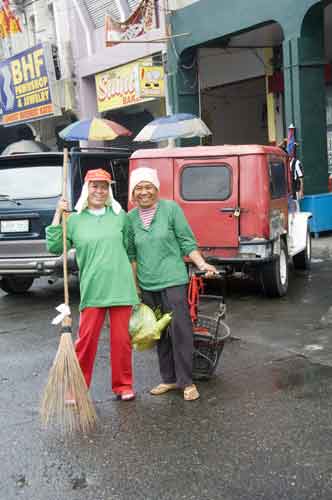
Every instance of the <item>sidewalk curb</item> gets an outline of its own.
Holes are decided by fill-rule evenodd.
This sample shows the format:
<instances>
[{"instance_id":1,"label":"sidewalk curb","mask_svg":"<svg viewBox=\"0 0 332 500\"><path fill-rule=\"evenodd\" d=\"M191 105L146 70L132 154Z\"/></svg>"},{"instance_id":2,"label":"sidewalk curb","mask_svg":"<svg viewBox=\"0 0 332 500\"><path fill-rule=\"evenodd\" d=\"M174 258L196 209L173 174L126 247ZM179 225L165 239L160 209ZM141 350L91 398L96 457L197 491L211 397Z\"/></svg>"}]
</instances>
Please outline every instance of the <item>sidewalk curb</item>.
<instances>
[{"instance_id":1,"label":"sidewalk curb","mask_svg":"<svg viewBox=\"0 0 332 500\"><path fill-rule=\"evenodd\" d=\"M312 258L332 259L332 237L327 237L329 238L312 238Z\"/></svg>"}]
</instances>

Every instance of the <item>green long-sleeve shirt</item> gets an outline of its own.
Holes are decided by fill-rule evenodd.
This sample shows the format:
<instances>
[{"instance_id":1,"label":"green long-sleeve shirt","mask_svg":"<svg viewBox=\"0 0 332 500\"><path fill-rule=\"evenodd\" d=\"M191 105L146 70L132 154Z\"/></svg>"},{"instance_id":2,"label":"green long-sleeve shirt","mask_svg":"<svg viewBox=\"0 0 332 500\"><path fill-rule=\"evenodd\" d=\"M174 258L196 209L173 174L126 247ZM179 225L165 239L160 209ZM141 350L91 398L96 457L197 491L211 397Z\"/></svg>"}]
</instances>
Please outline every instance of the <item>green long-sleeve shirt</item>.
<instances>
[{"instance_id":1,"label":"green long-sleeve shirt","mask_svg":"<svg viewBox=\"0 0 332 500\"><path fill-rule=\"evenodd\" d=\"M106 208L105 214L96 216L85 210L80 214L74 213L69 216L67 223L67 235L68 249L76 248L76 257L79 269L81 302L80 303L80 310L89 307L104 307L126 305L133 305L139 302L136 291L133 274L126 250L127 244L128 215L122 210L119 215L115 215L111 208ZM51 225L46 228L46 235L47 247L50 252L59 255L63 252L62 231L62 225Z\"/></svg>"},{"instance_id":2,"label":"green long-sleeve shirt","mask_svg":"<svg viewBox=\"0 0 332 500\"><path fill-rule=\"evenodd\" d=\"M188 275L183 257L188 255L197 248L196 240L182 210L173 200L159 200L156 212L149 228L144 228L137 207L128 213L130 221L128 236L128 254L131 261L136 261L137 267L137 276L140 287L145 290L155 291L174 286L186 284L188 280Z\"/></svg>"}]
</instances>

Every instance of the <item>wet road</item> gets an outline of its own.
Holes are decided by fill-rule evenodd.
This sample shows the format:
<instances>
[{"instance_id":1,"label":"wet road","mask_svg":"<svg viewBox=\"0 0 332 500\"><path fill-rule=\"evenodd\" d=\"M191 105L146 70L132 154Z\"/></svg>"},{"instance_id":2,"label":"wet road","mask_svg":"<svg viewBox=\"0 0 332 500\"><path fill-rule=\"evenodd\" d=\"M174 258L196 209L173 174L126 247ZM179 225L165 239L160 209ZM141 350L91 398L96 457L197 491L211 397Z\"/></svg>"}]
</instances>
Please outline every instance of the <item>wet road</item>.
<instances>
[{"instance_id":1,"label":"wet road","mask_svg":"<svg viewBox=\"0 0 332 500\"><path fill-rule=\"evenodd\" d=\"M62 301L61 282L51 287L39 280L29 294L15 298L0 294L0 499L55 500L74 500L84 498L88 500L180 500L327 499L332 498L332 468L331 464L332 432L331 422L332 400L332 329L328 310L332 303L331 282L332 260L314 262L311 273L292 275L290 292L287 298L272 301L259 294L253 285L246 283L230 283L227 288L228 320L235 338L226 345L216 376L212 381L199 384L202 399L193 403L184 402L178 392L159 397L150 396L148 390L159 378L155 352L135 353L135 364L137 400L129 403L113 402L109 384L107 330L102 331L92 390L99 417L99 427L93 434L65 439L54 431L46 432L41 429L38 418L39 398L58 344L57 329L49 324L55 314L54 307ZM77 304L78 298L74 282L72 288L73 304Z\"/></svg>"}]
</instances>

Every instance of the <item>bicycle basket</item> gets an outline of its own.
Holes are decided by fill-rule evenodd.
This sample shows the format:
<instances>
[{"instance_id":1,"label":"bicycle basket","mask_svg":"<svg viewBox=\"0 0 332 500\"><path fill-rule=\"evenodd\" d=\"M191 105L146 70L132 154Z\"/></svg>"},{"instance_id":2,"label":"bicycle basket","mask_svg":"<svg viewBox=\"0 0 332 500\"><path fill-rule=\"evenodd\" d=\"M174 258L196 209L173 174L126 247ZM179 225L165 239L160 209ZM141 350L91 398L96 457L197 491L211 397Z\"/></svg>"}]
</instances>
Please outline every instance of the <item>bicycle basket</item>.
<instances>
[{"instance_id":1,"label":"bicycle basket","mask_svg":"<svg viewBox=\"0 0 332 500\"><path fill-rule=\"evenodd\" d=\"M222 319L222 315L218 313L215 317L211 317L199 314L197 320L194 325L194 343L193 366L193 379L200 380L208 379L213 375L224 347L225 341L230 335L230 330L227 324Z\"/></svg>"}]
</instances>

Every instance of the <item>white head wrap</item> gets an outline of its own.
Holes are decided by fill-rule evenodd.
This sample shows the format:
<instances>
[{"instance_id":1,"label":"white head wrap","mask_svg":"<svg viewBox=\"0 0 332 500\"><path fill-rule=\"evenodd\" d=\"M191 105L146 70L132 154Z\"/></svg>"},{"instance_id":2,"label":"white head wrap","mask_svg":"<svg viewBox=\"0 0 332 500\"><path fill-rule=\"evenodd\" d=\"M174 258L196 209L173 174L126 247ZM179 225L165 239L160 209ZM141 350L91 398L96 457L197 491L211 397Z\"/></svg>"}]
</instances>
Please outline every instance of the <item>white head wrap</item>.
<instances>
[{"instance_id":1,"label":"white head wrap","mask_svg":"<svg viewBox=\"0 0 332 500\"><path fill-rule=\"evenodd\" d=\"M83 186L81 194L75 206L76 212L81 213L88 205L88 186L89 182L85 182ZM106 205L111 207L114 213L117 215L120 213L122 207L121 206L119 202L118 202L114 199L111 184L109 184L109 195L106 201Z\"/></svg>"},{"instance_id":2,"label":"white head wrap","mask_svg":"<svg viewBox=\"0 0 332 500\"><path fill-rule=\"evenodd\" d=\"M129 186L129 198L132 202L132 195L135 188L141 181L149 182L155 186L159 192L160 187L160 183L157 172L156 170L148 167L140 167L135 169L131 172Z\"/></svg>"}]
</instances>

